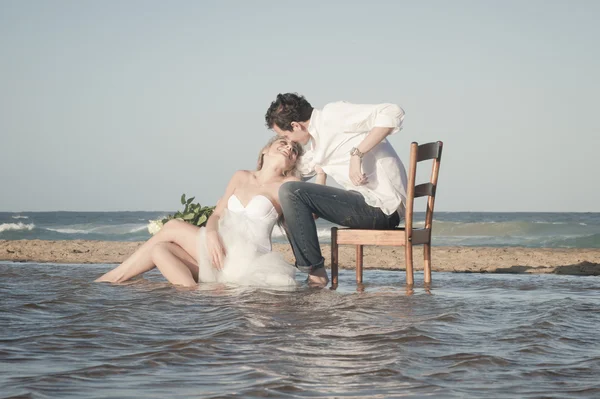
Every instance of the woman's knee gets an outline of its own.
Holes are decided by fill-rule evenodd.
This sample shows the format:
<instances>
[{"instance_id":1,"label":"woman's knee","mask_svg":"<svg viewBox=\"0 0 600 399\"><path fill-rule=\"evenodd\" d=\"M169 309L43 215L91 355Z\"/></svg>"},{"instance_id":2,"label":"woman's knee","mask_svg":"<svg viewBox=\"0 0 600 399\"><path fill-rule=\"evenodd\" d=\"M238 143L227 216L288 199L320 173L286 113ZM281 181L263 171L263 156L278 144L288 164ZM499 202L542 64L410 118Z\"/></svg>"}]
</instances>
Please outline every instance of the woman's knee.
<instances>
[{"instance_id":1,"label":"woman's knee","mask_svg":"<svg viewBox=\"0 0 600 399\"><path fill-rule=\"evenodd\" d=\"M170 252L169 246L172 245L168 242L159 242L152 247L151 254L151 258L156 265L156 261L160 259L166 253Z\"/></svg>"},{"instance_id":2,"label":"woman's knee","mask_svg":"<svg viewBox=\"0 0 600 399\"><path fill-rule=\"evenodd\" d=\"M159 232L162 241L174 241L177 236L187 222L182 221L177 219L173 219L166 222Z\"/></svg>"},{"instance_id":3,"label":"woman's knee","mask_svg":"<svg viewBox=\"0 0 600 399\"><path fill-rule=\"evenodd\" d=\"M165 231L177 230L177 229L181 228L181 226L187 222L184 222L184 221L176 219L170 219L163 227L164 230L165 228Z\"/></svg>"}]
</instances>

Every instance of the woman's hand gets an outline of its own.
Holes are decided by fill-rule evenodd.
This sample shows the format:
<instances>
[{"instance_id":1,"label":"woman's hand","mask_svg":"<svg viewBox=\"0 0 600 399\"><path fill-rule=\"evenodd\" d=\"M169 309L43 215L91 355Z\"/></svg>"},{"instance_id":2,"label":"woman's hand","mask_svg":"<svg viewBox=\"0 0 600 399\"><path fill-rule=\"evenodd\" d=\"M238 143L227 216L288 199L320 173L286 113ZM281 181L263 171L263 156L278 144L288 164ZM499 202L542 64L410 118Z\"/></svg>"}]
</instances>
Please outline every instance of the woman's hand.
<instances>
[{"instance_id":1,"label":"woman's hand","mask_svg":"<svg viewBox=\"0 0 600 399\"><path fill-rule=\"evenodd\" d=\"M321 185L325 185L326 183L327 176L320 165L315 165L315 169L316 175L315 183ZM317 215L313 213L313 217L315 220L319 218L318 215Z\"/></svg>"},{"instance_id":2,"label":"woman's hand","mask_svg":"<svg viewBox=\"0 0 600 399\"><path fill-rule=\"evenodd\" d=\"M367 184L368 182L366 175L362 172L361 167L362 161L360 157L356 156L351 156L350 158L349 177L352 183L356 186Z\"/></svg>"},{"instance_id":3,"label":"woman's hand","mask_svg":"<svg viewBox=\"0 0 600 399\"><path fill-rule=\"evenodd\" d=\"M208 231L206 235L206 244L208 251L209 256L212 261L213 266L219 270L223 269L226 252L220 236L217 231Z\"/></svg>"}]
</instances>

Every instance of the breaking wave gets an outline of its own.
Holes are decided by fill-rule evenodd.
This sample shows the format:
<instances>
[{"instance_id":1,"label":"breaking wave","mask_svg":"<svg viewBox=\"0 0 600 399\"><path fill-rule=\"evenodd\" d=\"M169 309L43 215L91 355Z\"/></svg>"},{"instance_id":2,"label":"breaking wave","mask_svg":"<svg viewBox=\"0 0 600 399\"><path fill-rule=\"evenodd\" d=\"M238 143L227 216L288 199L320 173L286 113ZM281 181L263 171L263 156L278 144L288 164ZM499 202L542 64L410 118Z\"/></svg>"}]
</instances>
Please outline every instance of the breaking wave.
<instances>
[{"instance_id":1,"label":"breaking wave","mask_svg":"<svg viewBox=\"0 0 600 399\"><path fill-rule=\"evenodd\" d=\"M6 223L0 224L0 233L7 231L18 231L22 230L29 231L33 230L36 226L32 223L29 224L25 224L21 222L17 223Z\"/></svg>"}]
</instances>

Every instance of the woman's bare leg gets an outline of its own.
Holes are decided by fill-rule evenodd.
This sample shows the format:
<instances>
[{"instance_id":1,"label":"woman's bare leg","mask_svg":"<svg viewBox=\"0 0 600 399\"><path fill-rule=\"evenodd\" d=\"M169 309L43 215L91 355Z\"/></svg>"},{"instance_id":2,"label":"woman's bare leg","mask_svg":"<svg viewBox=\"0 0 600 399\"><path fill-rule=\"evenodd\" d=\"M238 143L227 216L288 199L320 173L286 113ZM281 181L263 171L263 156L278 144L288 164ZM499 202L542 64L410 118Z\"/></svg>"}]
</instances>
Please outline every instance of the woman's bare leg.
<instances>
[{"instance_id":1,"label":"woman's bare leg","mask_svg":"<svg viewBox=\"0 0 600 399\"><path fill-rule=\"evenodd\" d=\"M198 278L198 267L195 263L193 258L180 247L176 244L168 242L162 242L155 245L152 250L152 259L154 263L166 279L171 283L175 285L179 285L189 287L196 286Z\"/></svg>"},{"instance_id":2,"label":"woman's bare leg","mask_svg":"<svg viewBox=\"0 0 600 399\"><path fill-rule=\"evenodd\" d=\"M196 240L199 228L188 223L178 220L171 220L165 224L161 230L139 248L126 260L120 265L97 279L96 282L110 282L114 283L126 281L136 276L153 269L155 266L152 256L152 250L157 243L168 242L172 242L178 245L194 259L198 259Z\"/></svg>"}]
</instances>

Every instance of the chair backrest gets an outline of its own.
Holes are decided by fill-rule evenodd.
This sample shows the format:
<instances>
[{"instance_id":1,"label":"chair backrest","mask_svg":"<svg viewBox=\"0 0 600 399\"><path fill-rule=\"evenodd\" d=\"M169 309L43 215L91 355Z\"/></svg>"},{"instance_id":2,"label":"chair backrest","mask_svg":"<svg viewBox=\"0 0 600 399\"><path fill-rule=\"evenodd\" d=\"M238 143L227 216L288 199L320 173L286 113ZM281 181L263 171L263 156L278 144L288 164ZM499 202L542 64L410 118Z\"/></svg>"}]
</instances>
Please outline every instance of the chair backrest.
<instances>
[{"instance_id":1,"label":"chair backrest","mask_svg":"<svg viewBox=\"0 0 600 399\"><path fill-rule=\"evenodd\" d=\"M418 241L425 241L429 243L431 239L431 229L437 184L443 145L444 144L440 141L419 145L415 142L411 143L410 160L408 179L408 185L405 216L405 227L407 238L412 238L413 232L414 199L421 197L428 196L427 207L423 232L425 236L421 237ZM416 175L417 163L425 160L433 160L433 164L429 183L415 185Z\"/></svg>"}]
</instances>

